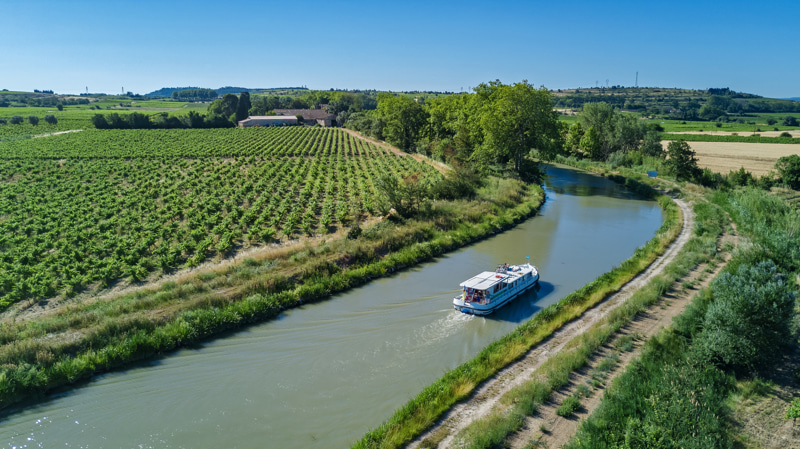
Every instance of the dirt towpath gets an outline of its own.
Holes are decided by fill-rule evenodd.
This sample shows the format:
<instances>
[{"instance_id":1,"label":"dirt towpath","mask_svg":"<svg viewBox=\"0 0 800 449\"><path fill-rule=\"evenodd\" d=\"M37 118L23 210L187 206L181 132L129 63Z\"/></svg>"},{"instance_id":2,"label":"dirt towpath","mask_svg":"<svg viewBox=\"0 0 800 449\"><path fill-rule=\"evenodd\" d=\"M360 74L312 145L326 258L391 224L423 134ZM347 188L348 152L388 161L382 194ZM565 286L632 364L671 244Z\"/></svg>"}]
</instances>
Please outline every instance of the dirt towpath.
<instances>
[{"instance_id":1,"label":"dirt towpath","mask_svg":"<svg viewBox=\"0 0 800 449\"><path fill-rule=\"evenodd\" d=\"M533 348L521 359L513 363L479 386L468 400L455 406L441 419L437 425L411 443L409 447L416 448L427 438L440 441L437 447L446 448L455 447L455 437L475 420L487 416L495 407L500 405L499 400L506 392L530 379L533 372L553 355L564 348L572 339L580 335L621 304L654 277L662 273L667 265L672 261L690 238L694 224L694 215L689 204L681 200L675 199L683 215L683 227L680 234L664 253L643 272L629 282L618 292L610 296L575 320L554 333L547 339ZM659 329L664 322L669 323L672 317L682 309L685 302L666 312L654 306L650 313L661 315L663 319L654 325L652 333ZM555 424L550 424L550 435L572 435L575 429L558 428ZM514 447L523 447L529 440L522 432L513 438ZM537 431L539 427L527 422L526 430ZM547 442L551 448L561 444L554 438ZM590 404L584 404L584 409L589 413L595 409ZM539 415L544 416L546 407L541 407ZM597 392L592 395L598 398L602 397L602 392ZM643 329L637 332L643 335L647 332ZM560 399L556 398L555 403L560 404ZM557 397L561 391L552 396ZM575 426L579 423L573 419Z\"/></svg>"}]
</instances>

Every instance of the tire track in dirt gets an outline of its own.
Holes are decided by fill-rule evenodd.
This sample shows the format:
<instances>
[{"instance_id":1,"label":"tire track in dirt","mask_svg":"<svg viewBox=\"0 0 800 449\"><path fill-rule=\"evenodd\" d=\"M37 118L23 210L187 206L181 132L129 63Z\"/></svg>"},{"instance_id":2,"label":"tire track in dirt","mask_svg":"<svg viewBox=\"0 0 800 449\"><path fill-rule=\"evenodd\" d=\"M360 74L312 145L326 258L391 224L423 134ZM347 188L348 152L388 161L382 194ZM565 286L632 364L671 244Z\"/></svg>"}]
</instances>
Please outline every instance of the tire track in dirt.
<instances>
[{"instance_id":1,"label":"tire track in dirt","mask_svg":"<svg viewBox=\"0 0 800 449\"><path fill-rule=\"evenodd\" d=\"M630 281L617 292L587 311L579 318L567 324L528 352L523 358L511 364L489 379L483 382L466 401L458 404L445 414L435 426L415 439L408 447L417 448L424 439L447 433L437 446L441 448L453 446L455 436L475 420L486 416L499 404L499 400L506 392L530 379L533 372L554 354L561 350L574 338L580 335L595 323L603 318L656 276L662 273L667 265L672 261L690 238L694 224L694 215L688 203L678 199L674 199L683 214L683 226L679 235L662 255L655 260L647 269Z\"/></svg>"}]
</instances>

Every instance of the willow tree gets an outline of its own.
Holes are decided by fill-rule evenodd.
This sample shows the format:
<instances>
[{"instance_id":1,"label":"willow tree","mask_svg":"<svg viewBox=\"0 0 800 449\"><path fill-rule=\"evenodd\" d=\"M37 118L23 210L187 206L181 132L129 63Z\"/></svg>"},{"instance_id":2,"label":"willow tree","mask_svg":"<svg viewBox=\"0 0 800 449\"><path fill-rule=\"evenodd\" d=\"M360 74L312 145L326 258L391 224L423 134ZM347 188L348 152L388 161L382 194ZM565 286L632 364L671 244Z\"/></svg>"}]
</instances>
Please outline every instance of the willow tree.
<instances>
[{"instance_id":1,"label":"willow tree","mask_svg":"<svg viewBox=\"0 0 800 449\"><path fill-rule=\"evenodd\" d=\"M475 89L476 94L475 98L480 104L480 123L483 133L483 142L473 155L473 159L483 166L492 165L511 170L523 180L535 180L540 172L538 163L533 159L534 153L540 160L551 160L563 144L557 114L553 108L552 94L543 87L537 89L524 80L511 85L505 85L498 81L482 84Z\"/></svg>"}]
</instances>

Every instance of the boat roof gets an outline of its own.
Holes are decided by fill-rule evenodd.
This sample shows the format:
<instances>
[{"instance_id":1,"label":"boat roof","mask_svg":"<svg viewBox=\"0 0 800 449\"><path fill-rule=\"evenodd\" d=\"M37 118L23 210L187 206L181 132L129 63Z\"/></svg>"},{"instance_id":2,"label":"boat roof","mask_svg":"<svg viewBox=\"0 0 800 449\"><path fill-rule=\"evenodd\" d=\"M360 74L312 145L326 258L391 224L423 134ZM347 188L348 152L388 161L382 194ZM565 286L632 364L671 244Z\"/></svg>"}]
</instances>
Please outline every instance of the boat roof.
<instances>
[{"instance_id":1,"label":"boat roof","mask_svg":"<svg viewBox=\"0 0 800 449\"><path fill-rule=\"evenodd\" d=\"M462 287L480 290L486 290L509 277L508 275L495 272L485 271L459 284Z\"/></svg>"}]
</instances>

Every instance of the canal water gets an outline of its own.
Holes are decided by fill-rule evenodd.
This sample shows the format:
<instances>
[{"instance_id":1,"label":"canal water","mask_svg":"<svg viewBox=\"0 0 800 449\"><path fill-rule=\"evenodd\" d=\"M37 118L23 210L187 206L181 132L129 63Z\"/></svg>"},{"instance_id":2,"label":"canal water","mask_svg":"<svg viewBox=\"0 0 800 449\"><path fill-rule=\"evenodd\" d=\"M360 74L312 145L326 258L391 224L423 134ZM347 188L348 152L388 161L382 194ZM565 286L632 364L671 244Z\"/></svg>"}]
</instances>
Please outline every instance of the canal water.
<instances>
[{"instance_id":1,"label":"canal water","mask_svg":"<svg viewBox=\"0 0 800 449\"><path fill-rule=\"evenodd\" d=\"M631 256L635 249L650 239L663 220L662 212L654 201L643 201L619 185L597 176L562 167L549 167L546 186L547 200L539 215L506 232L392 276L379 279L326 301L288 311L277 319L130 369L101 375L82 386L20 410L6 410L0 418L0 440L5 447L82 448L327 448L348 447L368 430L379 425L408 400L447 371L470 359L486 346L538 312ZM452 310L452 299L459 291L458 284L479 272L492 269L499 264L524 262L526 255L541 270L540 290L526 293L489 317L468 316Z\"/></svg>"}]
</instances>

